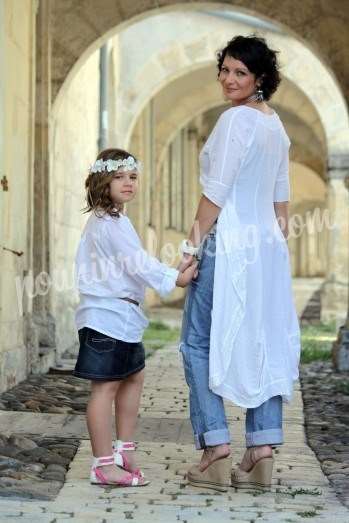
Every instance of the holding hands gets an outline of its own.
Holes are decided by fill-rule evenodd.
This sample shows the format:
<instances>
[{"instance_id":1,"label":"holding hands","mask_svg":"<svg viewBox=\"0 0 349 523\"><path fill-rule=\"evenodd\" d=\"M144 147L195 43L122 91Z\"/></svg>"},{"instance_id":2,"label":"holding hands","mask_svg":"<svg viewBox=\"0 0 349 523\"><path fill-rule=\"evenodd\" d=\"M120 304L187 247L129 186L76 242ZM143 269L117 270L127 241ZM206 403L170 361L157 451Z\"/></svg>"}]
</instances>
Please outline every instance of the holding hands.
<instances>
[{"instance_id":1,"label":"holding hands","mask_svg":"<svg viewBox=\"0 0 349 523\"><path fill-rule=\"evenodd\" d=\"M186 287L191 281L191 280L196 278L198 274L198 262L193 255L184 254L181 261L177 268L180 271L177 279L176 284L179 287Z\"/></svg>"}]
</instances>

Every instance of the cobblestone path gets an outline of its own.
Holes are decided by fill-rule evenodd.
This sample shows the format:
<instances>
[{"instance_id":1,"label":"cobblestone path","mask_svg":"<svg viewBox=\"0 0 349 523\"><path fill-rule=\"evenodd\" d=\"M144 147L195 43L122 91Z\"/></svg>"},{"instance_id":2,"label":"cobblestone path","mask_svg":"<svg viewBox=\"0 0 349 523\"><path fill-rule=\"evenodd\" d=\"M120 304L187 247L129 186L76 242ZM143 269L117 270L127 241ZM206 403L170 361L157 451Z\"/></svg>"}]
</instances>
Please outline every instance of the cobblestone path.
<instances>
[{"instance_id":1,"label":"cobblestone path","mask_svg":"<svg viewBox=\"0 0 349 523\"><path fill-rule=\"evenodd\" d=\"M158 351L147 361L147 374L138 432L140 462L151 482L149 486L137 489L105 489L89 485L90 444L88 440L83 415L46 414L18 412L0 412L1 427L18 434L27 432L64 437L74 436L80 439L81 443L68 472L64 486L54 501L20 501L8 498L0 498L0 519L2 523L18 522L85 523L90 522L99 523L132 520L138 523L168 523L180 521L189 523L222 522L228 521L257 523L268 522L326 522L349 523L349 510L341 504L323 473L314 454L305 442L301 393L297 386L292 404L285 408L285 445L277 451L272 491L268 493L240 492L234 489L226 493L194 488L186 484L184 475L190 463L199 459L199 454L193 448L190 426L187 419L187 392L177 348L172 345ZM227 404L227 409L233 440L233 463L239 462L244 450L244 410Z\"/></svg>"}]
</instances>

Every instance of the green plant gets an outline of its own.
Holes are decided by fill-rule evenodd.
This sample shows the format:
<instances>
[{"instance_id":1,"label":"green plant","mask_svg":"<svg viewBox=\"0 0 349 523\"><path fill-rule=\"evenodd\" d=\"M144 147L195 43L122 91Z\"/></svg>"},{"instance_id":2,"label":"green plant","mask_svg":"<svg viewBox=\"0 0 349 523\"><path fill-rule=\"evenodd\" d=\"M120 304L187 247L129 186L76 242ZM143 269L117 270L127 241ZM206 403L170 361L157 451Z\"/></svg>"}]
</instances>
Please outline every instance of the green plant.
<instances>
[{"instance_id":1,"label":"green plant","mask_svg":"<svg viewBox=\"0 0 349 523\"><path fill-rule=\"evenodd\" d=\"M144 343L154 349L158 349L162 347L167 343L176 342L179 338L179 328L171 328L164 324L160 322L150 322L149 327L145 330L143 339Z\"/></svg>"},{"instance_id":2,"label":"green plant","mask_svg":"<svg viewBox=\"0 0 349 523\"><path fill-rule=\"evenodd\" d=\"M312 489L302 488L303 487L297 488L295 488L289 487L288 490L284 490L279 488L276 488L276 493L286 494L292 496L293 498L297 495L308 495L317 496L322 494L322 491L320 491L316 488Z\"/></svg>"},{"instance_id":3,"label":"green plant","mask_svg":"<svg viewBox=\"0 0 349 523\"><path fill-rule=\"evenodd\" d=\"M314 510L309 510L311 511L297 512L297 516L298 515L304 518L309 517L314 517L318 515L316 511Z\"/></svg>"},{"instance_id":4,"label":"green plant","mask_svg":"<svg viewBox=\"0 0 349 523\"><path fill-rule=\"evenodd\" d=\"M329 323L319 323L315 325L306 325L301 328L301 342L302 346L301 359L301 363L309 363L313 361L326 361L331 359L331 351L333 342L336 338L336 326L334 321Z\"/></svg>"},{"instance_id":5,"label":"green plant","mask_svg":"<svg viewBox=\"0 0 349 523\"><path fill-rule=\"evenodd\" d=\"M167 331L170 330L170 327L162 322L158 321L151 321L149 324L148 329L157 330L163 330Z\"/></svg>"},{"instance_id":6,"label":"green plant","mask_svg":"<svg viewBox=\"0 0 349 523\"><path fill-rule=\"evenodd\" d=\"M301 363L310 363L314 361L327 361L331 359L331 351L317 348L313 348L305 347L306 348L302 348L301 359Z\"/></svg>"}]
</instances>

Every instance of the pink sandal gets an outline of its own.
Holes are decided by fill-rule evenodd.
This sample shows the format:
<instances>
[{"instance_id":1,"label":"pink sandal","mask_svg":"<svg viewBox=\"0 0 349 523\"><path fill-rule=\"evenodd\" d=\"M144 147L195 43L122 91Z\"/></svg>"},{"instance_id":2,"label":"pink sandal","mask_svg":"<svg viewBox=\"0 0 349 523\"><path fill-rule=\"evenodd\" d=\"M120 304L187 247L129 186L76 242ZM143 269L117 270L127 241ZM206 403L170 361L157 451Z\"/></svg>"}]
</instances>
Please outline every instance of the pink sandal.
<instances>
[{"instance_id":1,"label":"pink sandal","mask_svg":"<svg viewBox=\"0 0 349 523\"><path fill-rule=\"evenodd\" d=\"M93 458L93 463L91 469L90 476L90 480L91 484L103 486L126 487L138 487L147 485L149 482L143 480L138 474L134 473L128 473L118 480L113 480L115 481L108 480L100 469L100 467L111 465L115 465L115 460L114 455L110 456Z\"/></svg>"},{"instance_id":2,"label":"pink sandal","mask_svg":"<svg viewBox=\"0 0 349 523\"><path fill-rule=\"evenodd\" d=\"M121 440L116 440L113 445L114 457L115 464L120 467L127 471L137 475L137 476L144 479L144 474L139 468L132 470L125 451L136 451L136 446L134 442L125 442Z\"/></svg>"}]
</instances>

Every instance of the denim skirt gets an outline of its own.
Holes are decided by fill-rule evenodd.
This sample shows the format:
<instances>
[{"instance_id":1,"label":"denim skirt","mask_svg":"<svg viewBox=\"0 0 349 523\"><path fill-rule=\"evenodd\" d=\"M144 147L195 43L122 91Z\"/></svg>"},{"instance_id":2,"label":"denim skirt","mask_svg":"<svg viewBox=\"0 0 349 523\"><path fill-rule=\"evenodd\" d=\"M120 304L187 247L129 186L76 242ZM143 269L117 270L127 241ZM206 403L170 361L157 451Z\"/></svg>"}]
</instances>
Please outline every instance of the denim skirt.
<instances>
[{"instance_id":1,"label":"denim skirt","mask_svg":"<svg viewBox=\"0 0 349 523\"><path fill-rule=\"evenodd\" d=\"M78 357L73 374L78 377L93 380L122 380L133 374L138 372L145 367L145 353L143 344L141 342L133 343L118 340L87 327L84 327L78 331L80 345Z\"/></svg>"}]
</instances>

